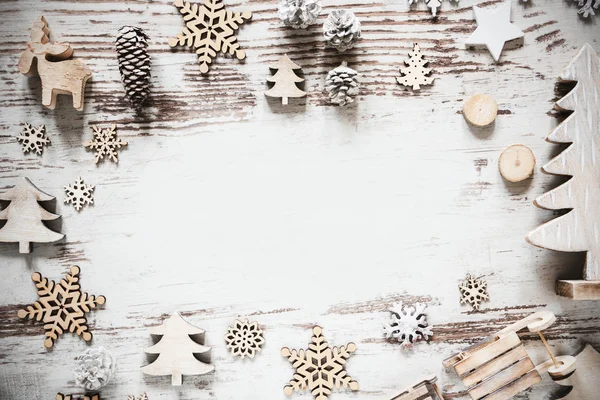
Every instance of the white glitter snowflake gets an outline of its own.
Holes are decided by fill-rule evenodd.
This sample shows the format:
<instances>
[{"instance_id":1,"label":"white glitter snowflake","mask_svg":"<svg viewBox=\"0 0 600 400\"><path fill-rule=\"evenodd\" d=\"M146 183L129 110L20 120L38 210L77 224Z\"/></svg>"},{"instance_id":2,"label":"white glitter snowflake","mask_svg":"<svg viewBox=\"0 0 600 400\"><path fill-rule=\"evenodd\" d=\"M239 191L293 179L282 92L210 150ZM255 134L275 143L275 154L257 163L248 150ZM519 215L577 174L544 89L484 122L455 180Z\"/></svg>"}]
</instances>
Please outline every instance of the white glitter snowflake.
<instances>
[{"instance_id":1,"label":"white glitter snowflake","mask_svg":"<svg viewBox=\"0 0 600 400\"><path fill-rule=\"evenodd\" d=\"M74 184L70 184L64 187L66 194L65 198L64 203L72 203L78 212L84 205L89 204L93 204L93 195L94 185L89 185L84 183L83 179L79 177Z\"/></svg>"},{"instance_id":2,"label":"white glitter snowflake","mask_svg":"<svg viewBox=\"0 0 600 400\"><path fill-rule=\"evenodd\" d=\"M243 320L236 320L234 326L228 327L228 331L225 338L228 348L233 356L240 356L242 359L247 356L252 359L261 349L265 342L262 331L257 322L250 322L246 319Z\"/></svg>"},{"instance_id":3,"label":"white glitter snowflake","mask_svg":"<svg viewBox=\"0 0 600 400\"><path fill-rule=\"evenodd\" d=\"M595 15L594 9L598 9L600 6L600 0L573 0L578 2L578 4L581 8L578 10L578 14L582 15L586 18L591 15Z\"/></svg>"},{"instance_id":4,"label":"white glitter snowflake","mask_svg":"<svg viewBox=\"0 0 600 400\"><path fill-rule=\"evenodd\" d=\"M473 309L479 310L481 302L489 300L487 289L487 282L481 279L477 279L468 274L466 280L459 285L459 289L461 293L461 304L468 303L472 305Z\"/></svg>"},{"instance_id":5,"label":"white glitter snowflake","mask_svg":"<svg viewBox=\"0 0 600 400\"><path fill-rule=\"evenodd\" d=\"M96 150L95 161L97 163L105 157L103 156L107 156L114 162L118 163L118 155L117 150L121 148L121 146L126 146L128 143L117 137L115 123L108 128L100 129L95 124L92 128L94 132L94 140L85 143L84 146L92 150Z\"/></svg>"},{"instance_id":6,"label":"white glitter snowflake","mask_svg":"<svg viewBox=\"0 0 600 400\"><path fill-rule=\"evenodd\" d=\"M433 16L435 17L437 15L437 11L438 7L440 7L442 3L442 0L424 0L424 1L428 8L430 8ZM418 0L409 0L409 5L411 5L418 2ZM449 0L457 3L460 0Z\"/></svg>"},{"instance_id":7,"label":"white glitter snowflake","mask_svg":"<svg viewBox=\"0 0 600 400\"><path fill-rule=\"evenodd\" d=\"M427 323L425 311L427 307L425 304L417 303L413 306L402 307L402 303L395 303L389 310L392 314L390 323L384 326L384 334L387 339L397 340L405 347L410 347L414 343L421 340L427 340L433 333Z\"/></svg>"},{"instance_id":8,"label":"white glitter snowflake","mask_svg":"<svg viewBox=\"0 0 600 400\"><path fill-rule=\"evenodd\" d=\"M30 151L35 151L36 154L41 155L43 151L43 146L50 143L49 139L46 138L45 133L45 125L34 127L26 122L23 131L21 135L17 137L17 140L22 143L23 151L24 153L28 153Z\"/></svg>"}]
</instances>

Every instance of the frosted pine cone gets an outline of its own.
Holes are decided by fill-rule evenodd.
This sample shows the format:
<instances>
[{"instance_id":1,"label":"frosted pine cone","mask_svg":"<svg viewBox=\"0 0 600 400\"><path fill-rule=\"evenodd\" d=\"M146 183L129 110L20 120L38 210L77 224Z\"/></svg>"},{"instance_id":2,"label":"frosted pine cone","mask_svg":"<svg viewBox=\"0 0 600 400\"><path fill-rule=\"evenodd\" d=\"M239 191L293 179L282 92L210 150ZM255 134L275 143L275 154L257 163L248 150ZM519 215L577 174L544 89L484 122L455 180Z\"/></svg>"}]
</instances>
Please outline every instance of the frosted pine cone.
<instances>
[{"instance_id":1,"label":"frosted pine cone","mask_svg":"<svg viewBox=\"0 0 600 400\"><path fill-rule=\"evenodd\" d=\"M115 364L113 356L106 349L100 347L95 349L89 349L79 356L75 358L77 365L73 372L76 380L76 385L83 387L87 390L95 391L105 386L110 380L114 372Z\"/></svg>"},{"instance_id":2,"label":"frosted pine cone","mask_svg":"<svg viewBox=\"0 0 600 400\"><path fill-rule=\"evenodd\" d=\"M344 61L340 66L330 71L327 76L325 87L329 95L329 98L332 103L343 106L353 102L355 97L359 92L359 88L358 73L354 70L348 67L346 62Z\"/></svg>"},{"instance_id":3,"label":"frosted pine cone","mask_svg":"<svg viewBox=\"0 0 600 400\"><path fill-rule=\"evenodd\" d=\"M148 45L147 41L149 38L141 28L130 26L122 26L119 30L116 42L116 48L121 78L124 85L126 93L131 103L136 109L140 109L148 96L150 91L151 69L151 60L147 50Z\"/></svg>"},{"instance_id":4,"label":"frosted pine cone","mask_svg":"<svg viewBox=\"0 0 600 400\"><path fill-rule=\"evenodd\" d=\"M340 52L346 51L354 46L360 37L361 24L352 11L346 10L334 10L329 15L323 25L323 33L328 46L336 48Z\"/></svg>"},{"instance_id":5,"label":"frosted pine cone","mask_svg":"<svg viewBox=\"0 0 600 400\"><path fill-rule=\"evenodd\" d=\"M321 11L322 6L320 0L279 0L279 11L278 13L280 18L286 26L290 26L295 29L304 29L315 22Z\"/></svg>"}]
</instances>

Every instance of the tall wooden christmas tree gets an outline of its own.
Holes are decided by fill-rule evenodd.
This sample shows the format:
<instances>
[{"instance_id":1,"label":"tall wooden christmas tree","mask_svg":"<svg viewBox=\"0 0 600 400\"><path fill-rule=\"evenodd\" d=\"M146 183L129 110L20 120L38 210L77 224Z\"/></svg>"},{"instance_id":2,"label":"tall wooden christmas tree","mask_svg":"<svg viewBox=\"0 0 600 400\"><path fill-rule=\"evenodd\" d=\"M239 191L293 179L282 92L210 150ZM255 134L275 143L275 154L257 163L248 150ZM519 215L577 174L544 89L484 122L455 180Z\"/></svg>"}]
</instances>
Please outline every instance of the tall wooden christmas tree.
<instances>
[{"instance_id":1,"label":"tall wooden christmas tree","mask_svg":"<svg viewBox=\"0 0 600 400\"><path fill-rule=\"evenodd\" d=\"M29 253L31 249L30 243L34 242L39 243L45 243L58 241L64 237L64 235L53 231L44 225L42 221L48 221L60 218L60 216L49 212L41 206L38 202L54 200L56 198L41 191L33 185L29 179L23 178L17 185L0 196L0 201L10 201L10 204L0 212L0 220L7 220L6 224L0 229L0 242L10 243L19 242L19 253Z\"/></svg>"},{"instance_id":2,"label":"tall wooden christmas tree","mask_svg":"<svg viewBox=\"0 0 600 400\"><path fill-rule=\"evenodd\" d=\"M302 68L292 61L284 54L276 64L270 66L270 68L277 71L273 76L267 79L267 81L275 84L272 88L265 92L265 95L269 97L281 98L283 106L288 104L288 98L298 98L306 96L306 92L298 88L296 84L304 81L304 79L296 75L297 74L293 71Z\"/></svg>"},{"instance_id":3,"label":"tall wooden christmas tree","mask_svg":"<svg viewBox=\"0 0 600 400\"><path fill-rule=\"evenodd\" d=\"M581 300L600 299L600 60L591 45L586 44L558 78L563 81L577 81L576 87L556 103L557 109L574 111L569 117L548 135L546 140L553 143L570 143L570 146L542 168L544 172L556 175L571 175L571 179L535 200L537 206L545 209L556 210L571 209L567 213L542 225L527 235L528 242L539 247L568 252L586 252L586 259L583 271L585 280L562 280L557 282L556 290L559 295Z\"/></svg>"},{"instance_id":4,"label":"tall wooden christmas tree","mask_svg":"<svg viewBox=\"0 0 600 400\"><path fill-rule=\"evenodd\" d=\"M142 372L149 375L158 376L164 376L171 375L173 387L182 385L182 375L202 375L214 370L214 366L201 362L193 354L204 354L209 352L211 348L198 343L204 335L204 330L195 327L187 322L176 312L160 326L151 328L150 334L162 336L158 343L157 343L144 351L149 354L159 354L158 358L152 363L141 368Z\"/></svg>"}]
</instances>

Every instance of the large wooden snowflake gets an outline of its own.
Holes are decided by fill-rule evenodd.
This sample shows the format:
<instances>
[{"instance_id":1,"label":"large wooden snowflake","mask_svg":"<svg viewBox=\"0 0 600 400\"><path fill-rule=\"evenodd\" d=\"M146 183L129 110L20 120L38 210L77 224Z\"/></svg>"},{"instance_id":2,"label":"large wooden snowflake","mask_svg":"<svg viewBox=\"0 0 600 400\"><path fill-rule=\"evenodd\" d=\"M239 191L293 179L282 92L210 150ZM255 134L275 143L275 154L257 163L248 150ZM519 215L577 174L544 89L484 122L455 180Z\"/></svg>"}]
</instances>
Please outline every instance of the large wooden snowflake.
<instances>
[{"instance_id":1,"label":"large wooden snowflake","mask_svg":"<svg viewBox=\"0 0 600 400\"><path fill-rule=\"evenodd\" d=\"M173 47L185 45L195 49L200 63L200 69L201 73L207 73L213 58L217 56L217 51L226 54L234 55L237 59L241 60L245 58L245 53L240 47L234 34L240 25L252 17L251 11L236 12L226 11L223 7L222 0L205 0L202 6L181 0L175 0L175 5L183 16L186 25L177 37L169 39L169 45Z\"/></svg>"},{"instance_id":2,"label":"large wooden snowflake","mask_svg":"<svg viewBox=\"0 0 600 400\"><path fill-rule=\"evenodd\" d=\"M309 389L316 400L327 400L333 388L349 388L354 391L358 390L359 385L346 373L345 362L356 349L354 342L344 346L330 348L323 336L321 327L317 326L313 328L312 342L307 350L292 350L282 347L281 354L288 359L296 370L294 377L284 388L284 394L289 395L296 391Z\"/></svg>"},{"instance_id":3,"label":"large wooden snowflake","mask_svg":"<svg viewBox=\"0 0 600 400\"><path fill-rule=\"evenodd\" d=\"M80 268L74 265L68 274L58 284L45 278L38 272L32 273L32 279L35 283L39 297L38 301L17 312L20 318L40 321L44 321L45 336L44 347L51 348L58 336L66 331L73 332L80 336L86 341L91 341L92 333L88 329L85 314L97 306L105 303L105 297L90 295L81 291L78 283Z\"/></svg>"}]
</instances>

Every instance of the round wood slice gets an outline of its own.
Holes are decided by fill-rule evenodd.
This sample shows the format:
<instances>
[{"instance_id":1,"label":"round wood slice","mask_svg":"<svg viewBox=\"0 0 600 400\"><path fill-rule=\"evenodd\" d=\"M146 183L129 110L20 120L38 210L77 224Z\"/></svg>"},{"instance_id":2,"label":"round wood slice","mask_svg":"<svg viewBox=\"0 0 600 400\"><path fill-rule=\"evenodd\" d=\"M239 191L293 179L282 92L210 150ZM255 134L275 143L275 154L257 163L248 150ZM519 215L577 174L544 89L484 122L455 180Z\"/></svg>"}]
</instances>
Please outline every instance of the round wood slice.
<instances>
[{"instance_id":1,"label":"round wood slice","mask_svg":"<svg viewBox=\"0 0 600 400\"><path fill-rule=\"evenodd\" d=\"M507 180L511 182L519 182L528 178L533 172L536 161L533 153L527 146L520 144L516 144L508 147L501 154L499 160L499 169L502 176Z\"/></svg>"},{"instance_id":2,"label":"round wood slice","mask_svg":"<svg viewBox=\"0 0 600 400\"><path fill-rule=\"evenodd\" d=\"M498 107L496 102L492 96L485 94L476 94L464 102L463 114L466 120L473 125L481 127L489 125L494 121L497 115Z\"/></svg>"}]
</instances>

